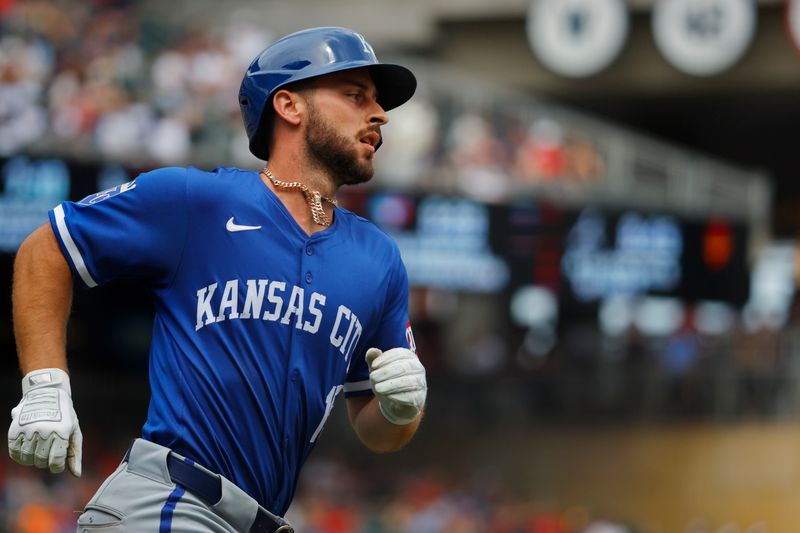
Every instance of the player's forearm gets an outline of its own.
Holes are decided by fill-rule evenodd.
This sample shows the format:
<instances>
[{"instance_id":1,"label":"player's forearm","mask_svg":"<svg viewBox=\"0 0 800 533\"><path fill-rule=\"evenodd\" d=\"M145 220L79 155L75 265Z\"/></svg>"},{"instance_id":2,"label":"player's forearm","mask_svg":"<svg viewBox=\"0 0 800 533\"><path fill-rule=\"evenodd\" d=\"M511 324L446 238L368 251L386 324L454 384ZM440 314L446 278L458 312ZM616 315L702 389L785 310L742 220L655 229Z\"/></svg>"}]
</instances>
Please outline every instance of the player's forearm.
<instances>
[{"instance_id":1,"label":"player's forearm","mask_svg":"<svg viewBox=\"0 0 800 533\"><path fill-rule=\"evenodd\" d=\"M422 413L410 423L403 425L395 425L388 421L380 411L377 398L366 400L357 412L351 414L351 424L362 443L370 450L377 453L385 453L397 451L410 441L416 432L422 419Z\"/></svg>"},{"instance_id":2,"label":"player's forearm","mask_svg":"<svg viewBox=\"0 0 800 533\"><path fill-rule=\"evenodd\" d=\"M22 244L15 259L12 295L14 329L20 366L23 374L39 368L60 368L66 371L66 327L72 299L72 277L69 267L62 255L49 225L44 225L33 232Z\"/></svg>"}]
</instances>

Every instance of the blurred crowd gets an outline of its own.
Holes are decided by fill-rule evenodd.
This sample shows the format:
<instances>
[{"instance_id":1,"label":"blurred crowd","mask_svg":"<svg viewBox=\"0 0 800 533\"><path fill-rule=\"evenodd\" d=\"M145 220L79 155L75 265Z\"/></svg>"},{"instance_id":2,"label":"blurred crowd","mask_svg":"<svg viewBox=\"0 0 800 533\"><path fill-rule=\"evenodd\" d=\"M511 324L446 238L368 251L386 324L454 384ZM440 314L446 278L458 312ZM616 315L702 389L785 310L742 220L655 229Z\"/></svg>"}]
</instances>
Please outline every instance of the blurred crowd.
<instances>
[{"instance_id":1,"label":"blurred crowd","mask_svg":"<svg viewBox=\"0 0 800 533\"><path fill-rule=\"evenodd\" d=\"M230 151L242 144L237 97L241 75L251 59L272 37L249 23L233 23L214 29L199 24L186 27L165 26L157 16L142 14L136 2L112 1L73 2L56 0L4 1L0 18L0 154L10 154L33 146L39 150L120 161L172 163L186 162L197 142L222 160L230 159Z\"/></svg>"},{"instance_id":2,"label":"blurred crowd","mask_svg":"<svg viewBox=\"0 0 800 533\"><path fill-rule=\"evenodd\" d=\"M685 315L671 332L651 332L634 323L614 332L606 330L596 317L565 320L555 329L536 327L525 329L472 324L473 330L465 334L442 322L430 326L419 320L414 334L421 354L428 354L426 364L441 393L442 408L455 413L467 403L467 412L480 413L473 417L452 416L443 423L478 428L550 421L642 421L697 420L701 421L794 420L800 413L800 308L796 299L789 319L779 327L762 324L747 324L734 310L717 324L707 324L707 318L692 312L695 308L687 304ZM490 379L494 386L478 393L472 391Z\"/></svg>"},{"instance_id":3,"label":"blurred crowd","mask_svg":"<svg viewBox=\"0 0 800 533\"><path fill-rule=\"evenodd\" d=\"M526 499L517 494L499 477L483 472L481 467L467 479L456 480L431 466L420 467L411 472L364 471L335 459L312 460L303 472L298 497L287 515L298 531L314 533L399 533L403 532L436 533L473 533L484 532L513 533L634 533L635 529L626 522L601 516L580 505L565 507L555 502Z\"/></svg>"},{"instance_id":4,"label":"blurred crowd","mask_svg":"<svg viewBox=\"0 0 800 533\"><path fill-rule=\"evenodd\" d=\"M780 331L761 326L751 330L737 323L724 333L701 332L691 320L687 320L674 331L664 335L649 335L632 326L620 335L604 335L593 322L572 323L561 336L562 343L544 356L536 355L535 341L528 339L518 355L530 369L527 394L531 411L540 416L552 417L573 415L582 418L603 415L613 419L667 420L677 418L724 420L768 419L785 421L800 413L800 348L797 344L799 324L795 322Z\"/></svg>"},{"instance_id":5,"label":"blurred crowd","mask_svg":"<svg viewBox=\"0 0 800 533\"><path fill-rule=\"evenodd\" d=\"M261 164L249 154L238 108L237 94L242 74L254 56L277 36L248 20L248 12L234 10L228 19L188 23L178 28L132 1L10 0L0 3L0 156L24 152L114 161L134 165L255 166ZM460 103L451 85L440 95L421 74L421 87L415 100L393 112L377 167L384 185L444 188L489 201L508 197L516 186L582 186L602 179L606 170L602 150L588 133L547 113L526 113L516 102L503 111L486 102Z\"/></svg>"}]
</instances>

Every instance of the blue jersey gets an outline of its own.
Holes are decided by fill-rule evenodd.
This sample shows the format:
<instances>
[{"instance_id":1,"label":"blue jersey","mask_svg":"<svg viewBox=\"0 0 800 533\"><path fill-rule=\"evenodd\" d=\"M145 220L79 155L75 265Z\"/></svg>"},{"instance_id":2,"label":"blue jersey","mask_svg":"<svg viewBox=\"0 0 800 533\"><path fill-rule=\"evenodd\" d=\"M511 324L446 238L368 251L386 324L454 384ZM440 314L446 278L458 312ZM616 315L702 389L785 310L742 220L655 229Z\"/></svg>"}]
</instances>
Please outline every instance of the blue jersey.
<instances>
[{"instance_id":1,"label":"blue jersey","mask_svg":"<svg viewBox=\"0 0 800 533\"><path fill-rule=\"evenodd\" d=\"M407 307L408 279L395 243L370 222L338 207L332 226L309 237L256 172L221 168L209 173L192 168L166 168L139 175L134 181L76 202L64 202L50 212L50 221L63 253L79 283L88 288L122 277L136 279L152 292L156 310L149 366L152 395L142 437L170 448L227 477L275 514L283 515L291 502L301 465L308 456L340 390L347 395L372 394L364 353L369 348L411 347Z\"/></svg>"}]
</instances>

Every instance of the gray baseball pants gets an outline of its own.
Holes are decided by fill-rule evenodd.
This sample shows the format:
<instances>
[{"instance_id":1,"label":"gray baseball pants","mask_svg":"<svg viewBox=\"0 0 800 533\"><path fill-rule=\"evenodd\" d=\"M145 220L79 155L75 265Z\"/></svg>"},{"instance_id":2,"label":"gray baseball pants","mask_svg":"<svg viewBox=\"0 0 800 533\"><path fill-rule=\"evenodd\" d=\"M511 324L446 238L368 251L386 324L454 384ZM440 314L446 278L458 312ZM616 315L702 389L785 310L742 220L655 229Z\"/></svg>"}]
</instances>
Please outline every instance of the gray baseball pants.
<instances>
[{"instance_id":1,"label":"gray baseball pants","mask_svg":"<svg viewBox=\"0 0 800 533\"><path fill-rule=\"evenodd\" d=\"M135 439L126 457L114 473L108 477L85 507L77 522L77 533L157 532L161 533L180 532L192 533L203 532L223 533L259 531L292 531L287 524L282 527L262 529L259 524L266 511L252 498L226 478L217 475L162 446L143 439ZM192 476L219 478L219 501L212 504L205 501L181 484L174 481L170 471L176 459L184 463ZM278 518L279 523L286 523Z\"/></svg>"}]
</instances>

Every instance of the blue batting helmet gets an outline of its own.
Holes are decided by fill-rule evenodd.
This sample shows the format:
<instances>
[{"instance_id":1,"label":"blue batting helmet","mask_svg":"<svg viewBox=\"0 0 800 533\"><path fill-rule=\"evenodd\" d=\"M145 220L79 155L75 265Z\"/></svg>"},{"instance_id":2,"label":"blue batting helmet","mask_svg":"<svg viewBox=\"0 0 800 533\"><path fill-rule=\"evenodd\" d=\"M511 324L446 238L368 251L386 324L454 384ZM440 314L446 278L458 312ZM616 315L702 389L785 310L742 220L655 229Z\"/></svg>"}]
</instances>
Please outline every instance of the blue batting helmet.
<instances>
[{"instance_id":1,"label":"blue batting helmet","mask_svg":"<svg viewBox=\"0 0 800 533\"><path fill-rule=\"evenodd\" d=\"M349 29L337 27L322 27L309 29L290 34L272 43L256 57L247 70L240 87L239 101L251 153L266 161L269 157L269 124L270 106L273 94L279 89L290 83L344 70L367 67L378 92L377 102L387 111L405 103L414 94L417 84L415 76L407 68L397 65L380 63L371 47L361 35Z\"/></svg>"}]
</instances>

